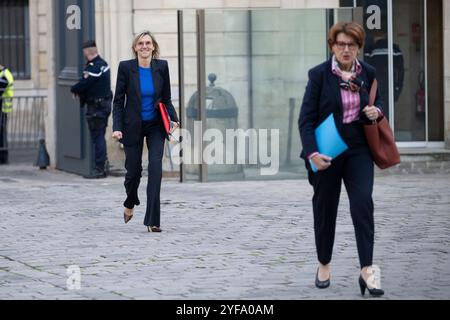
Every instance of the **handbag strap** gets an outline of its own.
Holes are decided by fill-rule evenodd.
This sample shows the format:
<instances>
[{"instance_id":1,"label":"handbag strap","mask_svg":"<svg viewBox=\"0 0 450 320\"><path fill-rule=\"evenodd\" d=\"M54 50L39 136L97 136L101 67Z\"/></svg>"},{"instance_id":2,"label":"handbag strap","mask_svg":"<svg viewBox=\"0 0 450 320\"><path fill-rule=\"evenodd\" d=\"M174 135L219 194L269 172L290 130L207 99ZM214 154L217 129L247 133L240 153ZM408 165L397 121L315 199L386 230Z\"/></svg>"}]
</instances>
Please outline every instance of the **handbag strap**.
<instances>
[{"instance_id":1,"label":"handbag strap","mask_svg":"<svg viewBox=\"0 0 450 320\"><path fill-rule=\"evenodd\" d=\"M369 95L369 106L373 106L375 102L376 98L376 96L378 85L377 79L374 79L372 83L372 84Z\"/></svg>"}]
</instances>

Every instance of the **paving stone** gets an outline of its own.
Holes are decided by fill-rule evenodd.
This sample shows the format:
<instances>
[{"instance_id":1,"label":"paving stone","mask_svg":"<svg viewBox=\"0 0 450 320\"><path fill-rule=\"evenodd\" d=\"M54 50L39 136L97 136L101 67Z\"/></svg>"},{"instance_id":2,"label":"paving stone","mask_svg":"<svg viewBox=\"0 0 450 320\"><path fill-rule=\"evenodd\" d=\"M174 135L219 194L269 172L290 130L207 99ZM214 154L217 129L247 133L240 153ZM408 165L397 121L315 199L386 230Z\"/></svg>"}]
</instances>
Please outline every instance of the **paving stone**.
<instances>
[{"instance_id":1,"label":"paving stone","mask_svg":"<svg viewBox=\"0 0 450 320\"><path fill-rule=\"evenodd\" d=\"M23 166L0 167L0 178L15 181L0 184L2 199L0 234L4 240L0 249L0 299L106 299L110 300L153 299L367 299L359 295L358 278L359 266L354 231L349 211L348 199L344 187L339 209L332 267L332 286L327 290L315 290L314 279L317 267L311 207L312 189L306 180L194 183L180 184L172 180L162 181L162 234L149 234L143 224L145 206L136 207L135 218L127 225L123 224L121 205L124 197L123 178L114 176L104 180L87 181L77 176L54 170L41 171ZM387 293L383 299L450 299L450 167L445 163L438 164L424 163L377 173L374 189L376 232L374 262L381 266L382 284ZM75 264L81 269L81 290L67 290L67 267ZM141 199L145 204L145 181L140 190Z\"/></svg>"}]
</instances>

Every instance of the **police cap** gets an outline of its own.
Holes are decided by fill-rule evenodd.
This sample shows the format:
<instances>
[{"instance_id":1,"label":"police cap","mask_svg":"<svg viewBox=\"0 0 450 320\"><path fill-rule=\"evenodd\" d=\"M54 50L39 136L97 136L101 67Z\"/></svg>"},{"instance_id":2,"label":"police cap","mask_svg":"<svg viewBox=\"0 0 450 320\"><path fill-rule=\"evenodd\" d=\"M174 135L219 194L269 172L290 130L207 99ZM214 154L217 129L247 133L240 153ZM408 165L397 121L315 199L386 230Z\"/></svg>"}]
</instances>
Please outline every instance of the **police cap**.
<instances>
[{"instance_id":1,"label":"police cap","mask_svg":"<svg viewBox=\"0 0 450 320\"><path fill-rule=\"evenodd\" d=\"M83 49L87 48L96 47L96 43L95 40L89 40L85 42L84 42L82 46Z\"/></svg>"}]
</instances>

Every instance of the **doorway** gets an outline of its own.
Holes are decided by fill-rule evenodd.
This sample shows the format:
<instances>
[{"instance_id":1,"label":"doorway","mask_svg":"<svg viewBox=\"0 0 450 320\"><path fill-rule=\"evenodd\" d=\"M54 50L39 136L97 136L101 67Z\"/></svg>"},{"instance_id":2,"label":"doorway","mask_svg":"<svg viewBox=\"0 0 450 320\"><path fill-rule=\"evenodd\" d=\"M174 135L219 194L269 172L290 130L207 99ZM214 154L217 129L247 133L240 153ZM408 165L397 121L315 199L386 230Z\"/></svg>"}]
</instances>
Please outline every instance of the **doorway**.
<instances>
[{"instance_id":1,"label":"doorway","mask_svg":"<svg viewBox=\"0 0 450 320\"><path fill-rule=\"evenodd\" d=\"M79 100L72 97L70 87L80 79L84 61L81 48L83 41L95 38L95 0L68 0L60 1L53 1L55 13L55 34L56 80L56 127L57 135L56 158L56 165L58 169L82 175L86 175L90 173L93 167L92 160L92 146L84 115L84 108L80 108ZM69 28L67 21L70 14L75 15L79 14L80 23L79 27Z\"/></svg>"}]
</instances>

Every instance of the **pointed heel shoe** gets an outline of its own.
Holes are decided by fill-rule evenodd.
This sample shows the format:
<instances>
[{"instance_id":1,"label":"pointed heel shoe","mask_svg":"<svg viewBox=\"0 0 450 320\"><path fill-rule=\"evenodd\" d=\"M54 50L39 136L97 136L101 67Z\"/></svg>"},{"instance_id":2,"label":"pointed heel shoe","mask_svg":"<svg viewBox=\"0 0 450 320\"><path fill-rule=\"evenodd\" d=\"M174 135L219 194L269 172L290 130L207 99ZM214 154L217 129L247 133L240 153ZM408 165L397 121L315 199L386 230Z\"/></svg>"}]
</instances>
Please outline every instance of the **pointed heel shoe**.
<instances>
[{"instance_id":1,"label":"pointed heel shoe","mask_svg":"<svg viewBox=\"0 0 450 320\"><path fill-rule=\"evenodd\" d=\"M160 227L152 226L147 226L148 232L162 232L162 229Z\"/></svg>"},{"instance_id":2,"label":"pointed heel shoe","mask_svg":"<svg viewBox=\"0 0 450 320\"><path fill-rule=\"evenodd\" d=\"M129 215L128 216L124 210L124 221L126 225L133 217L133 214ZM133 209L131 212L133 213Z\"/></svg>"},{"instance_id":3,"label":"pointed heel shoe","mask_svg":"<svg viewBox=\"0 0 450 320\"><path fill-rule=\"evenodd\" d=\"M324 289L329 287L330 285L330 278L324 281L319 280L319 269L317 269L316 277L315 282L315 286L320 289Z\"/></svg>"},{"instance_id":4,"label":"pointed heel shoe","mask_svg":"<svg viewBox=\"0 0 450 320\"><path fill-rule=\"evenodd\" d=\"M372 289L367 286L367 284L361 275L360 274L359 280L359 284L361 292L361 296L362 294L364 297L365 293L366 289L367 289L370 295L374 297L382 297L380 296L384 295L384 291L382 289L376 288L372 288Z\"/></svg>"}]
</instances>

